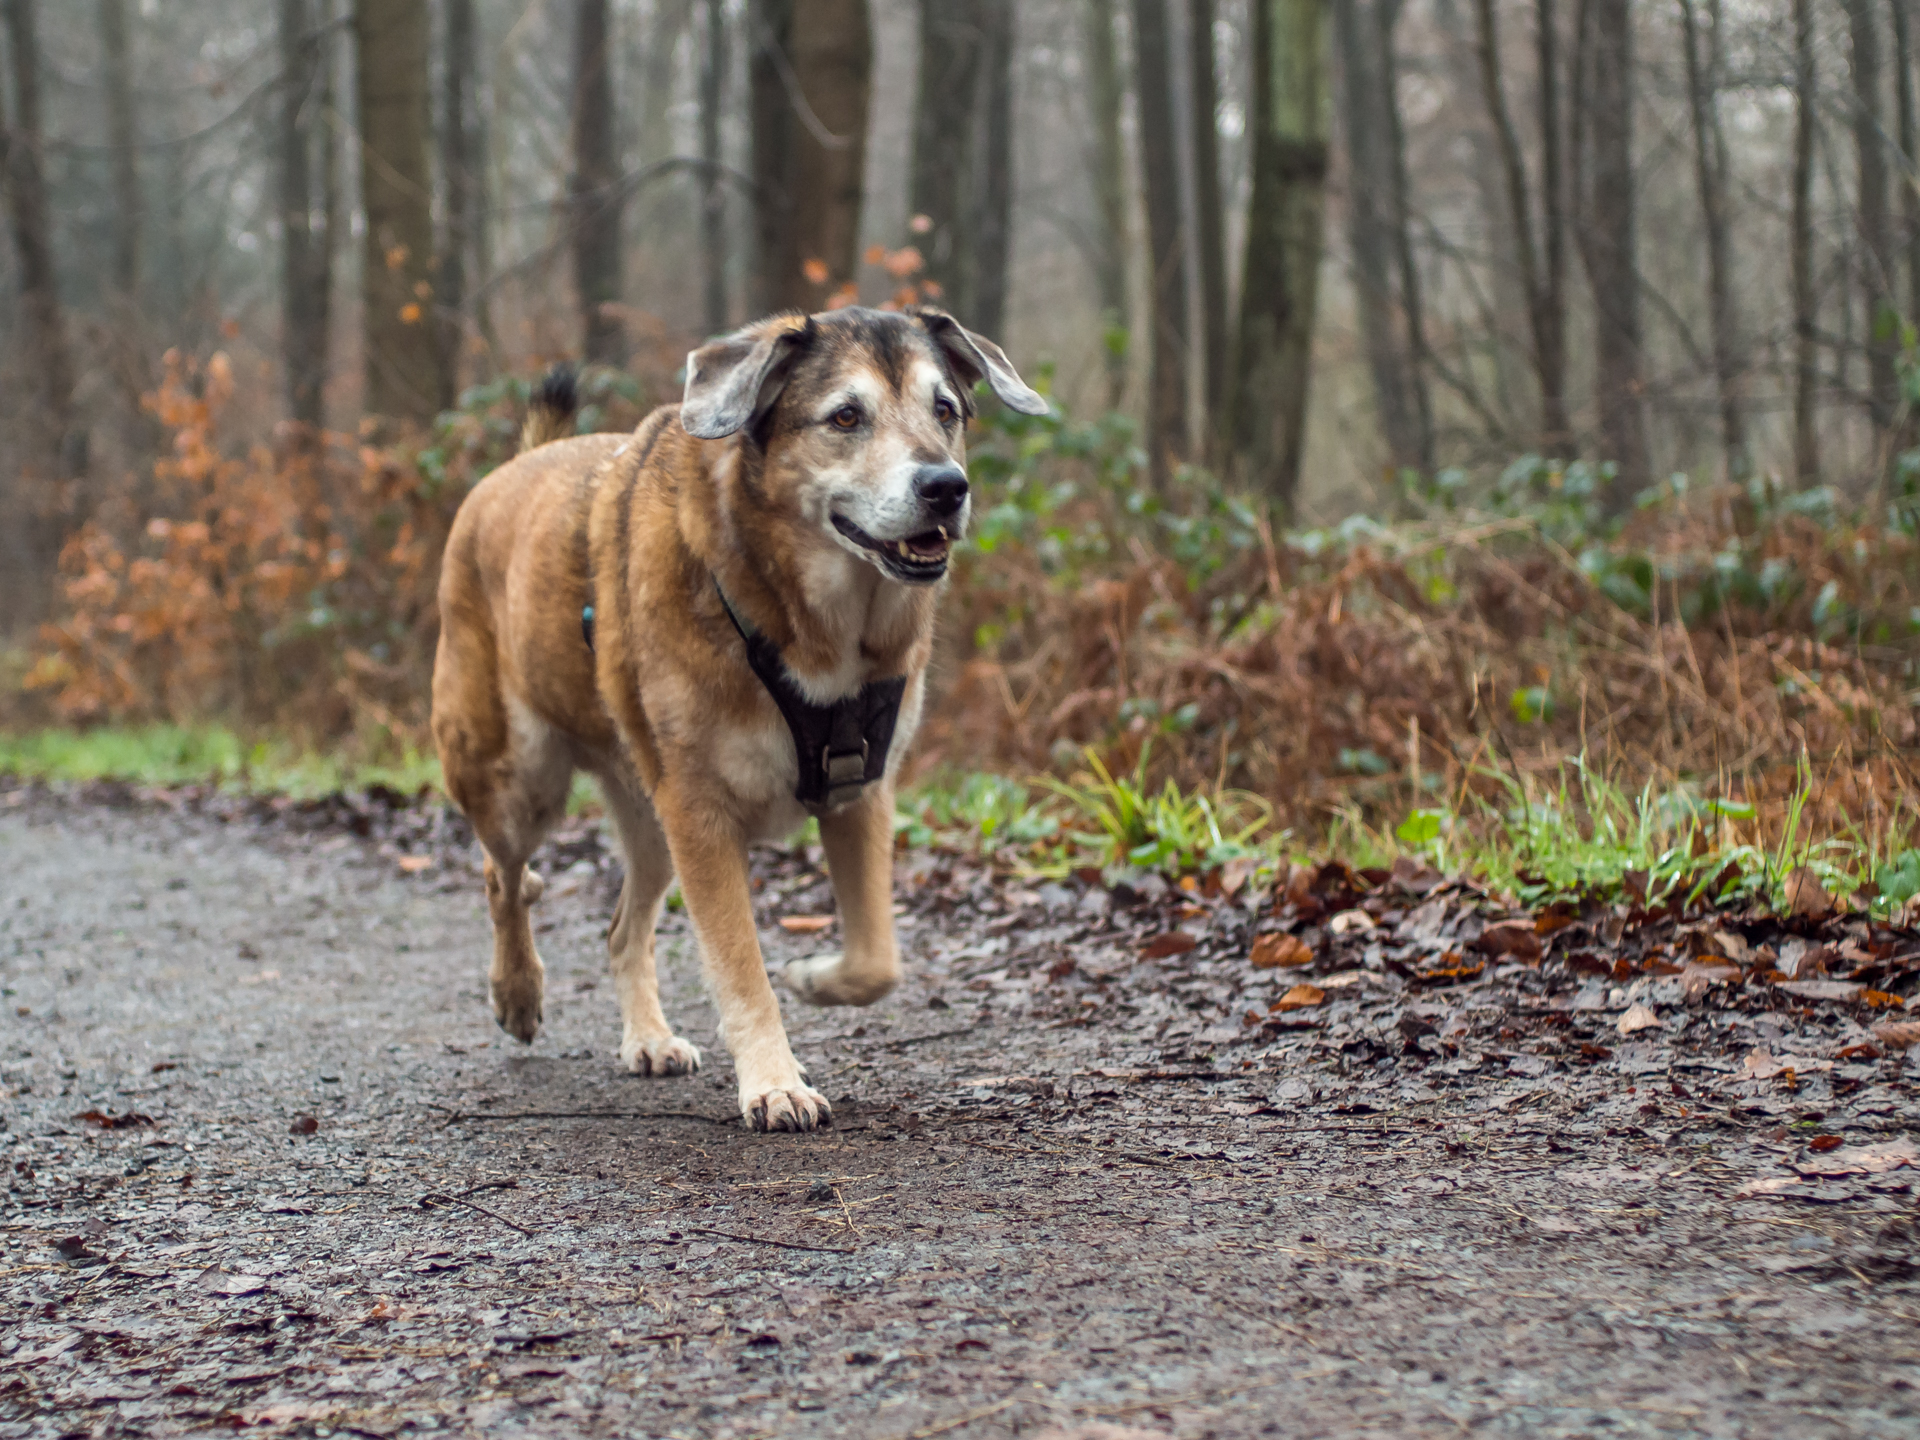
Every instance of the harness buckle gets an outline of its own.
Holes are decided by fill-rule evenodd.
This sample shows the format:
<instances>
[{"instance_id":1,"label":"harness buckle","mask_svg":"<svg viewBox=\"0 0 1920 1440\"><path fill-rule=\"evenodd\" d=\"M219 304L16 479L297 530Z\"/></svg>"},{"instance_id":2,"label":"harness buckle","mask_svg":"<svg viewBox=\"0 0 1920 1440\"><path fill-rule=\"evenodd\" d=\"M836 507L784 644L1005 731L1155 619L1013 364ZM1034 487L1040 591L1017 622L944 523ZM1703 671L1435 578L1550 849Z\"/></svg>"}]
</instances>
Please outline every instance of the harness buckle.
<instances>
[{"instance_id":1,"label":"harness buckle","mask_svg":"<svg viewBox=\"0 0 1920 1440\"><path fill-rule=\"evenodd\" d=\"M866 772L870 746L863 738L859 751L833 752L831 745L823 746L821 764L826 783L826 806L833 808L858 798L866 783Z\"/></svg>"}]
</instances>

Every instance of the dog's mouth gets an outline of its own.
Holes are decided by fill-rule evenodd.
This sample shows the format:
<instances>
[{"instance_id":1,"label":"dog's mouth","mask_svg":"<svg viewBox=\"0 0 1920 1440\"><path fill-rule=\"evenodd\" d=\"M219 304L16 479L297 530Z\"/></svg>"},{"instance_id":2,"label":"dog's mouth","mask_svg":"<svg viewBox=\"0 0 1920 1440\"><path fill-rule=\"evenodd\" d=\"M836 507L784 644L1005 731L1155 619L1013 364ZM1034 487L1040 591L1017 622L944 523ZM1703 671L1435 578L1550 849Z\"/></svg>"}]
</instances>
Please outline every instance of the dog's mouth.
<instances>
[{"instance_id":1,"label":"dog's mouth","mask_svg":"<svg viewBox=\"0 0 1920 1440\"><path fill-rule=\"evenodd\" d=\"M946 570L954 537L946 526L940 526L904 539L888 541L878 539L838 514L833 514L832 519L837 530L852 542L873 554L888 573L907 583L929 583L942 577Z\"/></svg>"}]
</instances>

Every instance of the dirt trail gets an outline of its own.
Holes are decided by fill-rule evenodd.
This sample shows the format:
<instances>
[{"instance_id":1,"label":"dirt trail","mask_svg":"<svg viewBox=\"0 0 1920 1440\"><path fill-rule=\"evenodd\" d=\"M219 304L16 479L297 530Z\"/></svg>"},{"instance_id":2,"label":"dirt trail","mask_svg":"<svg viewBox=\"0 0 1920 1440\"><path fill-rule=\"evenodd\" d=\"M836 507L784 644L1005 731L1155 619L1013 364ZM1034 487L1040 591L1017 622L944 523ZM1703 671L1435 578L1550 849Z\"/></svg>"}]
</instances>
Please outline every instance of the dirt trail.
<instances>
[{"instance_id":1,"label":"dirt trail","mask_svg":"<svg viewBox=\"0 0 1920 1440\"><path fill-rule=\"evenodd\" d=\"M1144 1003L1072 1024L1023 977L986 969L1011 926L915 911L904 932L913 978L871 1012L789 1012L797 1049L835 1104L836 1128L810 1137L743 1133L684 923L670 916L662 948L670 1013L713 1063L688 1080L625 1077L602 944L612 891L596 860L551 857L539 939L550 970L546 1033L526 1050L494 1030L483 994L488 938L479 884L457 865L404 874L372 841L14 792L0 794L0 1065L9 1171L0 1272L0 1436L245 1433L911 1437L1431 1434L1912 1436L1920 1427L1920 1289L1909 1168L1795 1199L1734 1193L1782 1158L1779 1131L1673 1101L1672 1078L1610 1060L1580 1075L1529 1065L1415 1073L1429 1058L1279 1035L1236 1046L1141 1019ZM1851 1145L1907 1134L1919 1066L1883 1059L1861 1105L1825 1109ZM823 942L767 929L772 962ZM1045 900L1084 920L1107 902L1064 892Z\"/></svg>"}]
</instances>

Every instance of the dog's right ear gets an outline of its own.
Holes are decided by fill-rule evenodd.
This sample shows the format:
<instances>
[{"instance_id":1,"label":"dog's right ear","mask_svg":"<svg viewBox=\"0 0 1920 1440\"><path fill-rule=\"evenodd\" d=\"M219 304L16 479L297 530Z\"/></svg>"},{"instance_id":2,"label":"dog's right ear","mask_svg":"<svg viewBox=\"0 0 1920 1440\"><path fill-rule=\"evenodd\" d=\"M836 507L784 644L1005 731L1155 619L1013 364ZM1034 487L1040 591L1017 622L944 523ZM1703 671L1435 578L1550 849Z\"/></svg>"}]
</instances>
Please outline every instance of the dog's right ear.
<instances>
[{"instance_id":1,"label":"dog's right ear","mask_svg":"<svg viewBox=\"0 0 1920 1440\"><path fill-rule=\"evenodd\" d=\"M758 326L712 342L690 353L680 418L684 431L699 439L721 439L749 426L774 405L796 361L812 342L814 326L810 319L801 324L791 324L769 332Z\"/></svg>"}]
</instances>

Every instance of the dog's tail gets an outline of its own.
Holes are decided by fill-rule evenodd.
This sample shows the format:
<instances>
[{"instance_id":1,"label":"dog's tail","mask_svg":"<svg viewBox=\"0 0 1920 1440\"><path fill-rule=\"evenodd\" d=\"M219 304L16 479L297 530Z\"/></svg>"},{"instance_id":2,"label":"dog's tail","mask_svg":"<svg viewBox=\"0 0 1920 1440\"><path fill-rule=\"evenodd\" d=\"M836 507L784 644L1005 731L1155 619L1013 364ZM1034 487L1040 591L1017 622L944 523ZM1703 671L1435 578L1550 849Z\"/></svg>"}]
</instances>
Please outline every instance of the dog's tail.
<instances>
[{"instance_id":1,"label":"dog's tail","mask_svg":"<svg viewBox=\"0 0 1920 1440\"><path fill-rule=\"evenodd\" d=\"M570 365L559 363L552 366L530 397L528 413L522 429L520 449L522 453L571 434L579 406L576 373Z\"/></svg>"}]
</instances>

